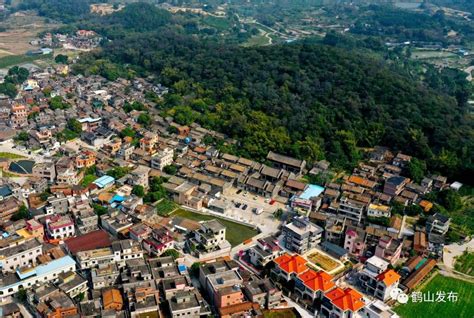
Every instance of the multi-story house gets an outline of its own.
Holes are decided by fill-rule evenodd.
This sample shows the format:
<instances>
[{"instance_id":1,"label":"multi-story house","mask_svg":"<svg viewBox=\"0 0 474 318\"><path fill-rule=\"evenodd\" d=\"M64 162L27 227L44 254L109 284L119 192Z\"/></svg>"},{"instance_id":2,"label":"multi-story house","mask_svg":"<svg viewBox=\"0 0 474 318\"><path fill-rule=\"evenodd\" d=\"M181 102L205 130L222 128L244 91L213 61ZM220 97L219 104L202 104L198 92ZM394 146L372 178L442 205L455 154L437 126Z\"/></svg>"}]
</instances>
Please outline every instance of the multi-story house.
<instances>
[{"instance_id":1,"label":"multi-story house","mask_svg":"<svg viewBox=\"0 0 474 318\"><path fill-rule=\"evenodd\" d=\"M366 205L366 204L360 201L355 200L347 198L348 197L343 197L340 199L339 206L337 212L339 217L345 218L356 221L356 222L360 223L363 217L364 212Z\"/></svg>"},{"instance_id":2,"label":"multi-story house","mask_svg":"<svg viewBox=\"0 0 474 318\"><path fill-rule=\"evenodd\" d=\"M151 158L151 168L160 170L162 172L163 168L173 163L173 159L174 153L173 149L167 147Z\"/></svg>"},{"instance_id":3,"label":"multi-story house","mask_svg":"<svg viewBox=\"0 0 474 318\"><path fill-rule=\"evenodd\" d=\"M46 233L51 239L56 240L61 240L75 235L75 226L73 220L69 216L56 215L47 217L46 222Z\"/></svg>"},{"instance_id":4,"label":"multi-story house","mask_svg":"<svg viewBox=\"0 0 474 318\"><path fill-rule=\"evenodd\" d=\"M372 218L383 217L389 218L391 215L391 210L389 206L378 204L369 204L367 211L367 216Z\"/></svg>"},{"instance_id":5,"label":"multi-story house","mask_svg":"<svg viewBox=\"0 0 474 318\"><path fill-rule=\"evenodd\" d=\"M359 279L362 290L368 294L384 301L388 300L390 298L390 294L392 290L398 287L401 276L393 270L388 268L389 263L386 261L376 256L372 256L371 258L367 259L362 270L359 274Z\"/></svg>"},{"instance_id":6,"label":"multi-story house","mask_svg":"<svg viewBox=\"0 0 474 318\"><path fill-rule=\"evenodd\" d=\"M322 299L323 295L336 286L334 282L332 281L333 277L327 273L323 271L318 272L312 269L308 269L308 270L298 275L295 280L295 291L304 299L309 299L313 301L317 299Z\"/></svg>"},{"instance_id":7,"label":"multi-story house","mask_svg":"<svg viewBox=\"0 0 474 318\"><path fill-rule=\"evenodd\" d=\"M388 178L385 182L383 192L384 193L393 196L399 195L403 190L405 186L410 180L407 178L400 176L395 176Z\"/></svg>"},{"instance_id":8,"label":"multi-story house","mask_svg":"<svg viewBox=\"0 0 474 318\"><path fill-rule=\"evenodd\" d=\"M446 234L449 229L450 223L450 218L443 215L439 213L435 213L434 215L430 215L427 220L426 224L426 228L428 233L434 233L442 235Z\"/></svg>"},{"instance_id":9,"label":"multi-story house","mask_svg":"<svg viewBox=\"0 0 474 318\"><path fill-rule=\"evenodd\" d=\"M257 244L248 249L248 254L250 258L250 262L257 267L264 267L268 263L273 260L278 256L282 255L283 251L278 243L278 239L272 236L268 236L266 237L257 239Z\"/></svg>"},{"instance_id":10,"label":"multi-story house","mask_svg":"<svg viewBox=\"0 0 474 318\"><path fill-rule=\"evenodd\" d=\"M10 117L10 122L12 127L20 128L28 124L28 112L26 106L22 105L15 105L11 107Z\"/></svg>"},{"instance_id":11,"label":"multi-story house","mask_svg":"<svg viewBox=\"0 0 474 318\"><path fill-rule=\"evenodd\" d=\"M57 258L45 263L40 264L34 267L18 268L15 273L9 273L5 274L0 282L0 298L2 301L18 292L21 288L30 289L36 284L41 283L45 283L56 280L59 274L69 271L76 271L76 262L69 256L62 256L64 257Z\"/></svg>"},{"instance_id":12,"label":"multi-story house","mask_svg":"<svg viewBox=\"0 0 474 318\"><path fill-rule=\"evenodd\" d=\"M170 231L165 227L161 227L159 228L155 228L152 230L151 237L144 239L142 243L145 250L150 254L158 256L174 245L174 239L170 233Z\"/></svg>"},{"instance_id":13,"label":"multi-story house","mask_svg":"<svg viewBox=\"0 0 474 318\"><path fill-rule=\"evenodd\" d=\"M309 219L303 216L299 216L294 218L291 223L285 224L282 230L284 247L291 251L303 254L307 251L311 249L316 247L321 241L322 234L323 230L322 228L310 222Z\"/></svg>"},{"instance_id":14,"label":"multi-story house","mask_svg":"<svg viewBox=\"0 0 474 318\"><path fill-rule=\"evenodd\" d=\"M282 297L282 291L276 288L273 284L268 278L264 279L258 279L245 282L243 290L247 298L253 303L258 303L261 308L271 309L276 307L280 304Z\"/></svg>"},{"instance_id":15,"label":"multi-story house","mask_svg":"<svg viewBox=\"0 0 474 318\"><path fill-rule=\"evenodd\" d=\"M291 255L286 253L279 257L274 260L275 266L272 270L272 274L273 274L278 278L285 281L289 281L295 278L299 275L308 270L308 267L306 266L307 262L303 257L297 254Z\"/></svg>"},{"instance_id":16,"label":"multi-story house","mask_svg":"<svg viewBox=\"0 0 474 318\"><path fill-rule=\"evenodd\" d=\"M52 162L45 162L41 163L35 164L32 171L34 176L47 179L49 183L53 183L55 181L56 177L56 171L55 164Z\"/></svg>"},{"instance_id":17,"label":"multi-story house","mask_svg":"<svg viewBox=\"0 0 474 318\"><path fill-rule=\"evenodd\" d=\"M367 238L366 232L358 228L349 227L346 232L344 244L344 248L351 254L355 256L362 256L365 250L366 246L366 236Z\"/></svg>"},{"instance_id":18,"label":"multi-story house","mask_svg":"<svg viewBox=\"0 0 474 318\"><path fill-rule=\"evenodd\" d=\"M21 267L32 265L36 264L36 260L38 256L42 255L43 250L42 245L36 238L31 239L23 240L17 240L6 246L0 249L0 266L3 271L7 271L12 272Z\"/></svg>"},{"instance_id":19,"label":"multi-story house","mask_svg":"<svg viewBox=\"0 0 474 318\"><path fill-rule=\"evenodd\" d=\"M321 310L320 317L325 318L350 318L357 317L358 313L364 308L365 304L362 294L353 289L349 287L344 289L337 287L324 295L323 300L321 306Z\"/></svg>"},{"instance_id":20,"label":"multi-story house","mask_svg":"<svg viewBox=\"0 0 474 318\"><path fill-rule=\"evenodd\" d=\"M158 142L158 135L155 134L150 132L147 132L144 137L140 139L140 149L144 152L149 155L153 155L157 150L156 146Z\"/></svg>"},{"instance_id":21,"label":"multi-story house","mask_svg":"<svg viewBox=\"0 0 474 318\"><path fill-rule=\"evenodd\" d=\"M93 152L89 150L85 150L78 154L75 158L75 165L77 169L86 168L95 165L96 161L96 154Z\"/></svg>"},{"instance_id":22,"label":"multi-story house","mask_svg":"<svg viewBox=\"0 0 474 318\"><path fill-rule=\"evenodd\" d=\"M375 255L388 261L393 265L399 260L401 254L403 243L399 240L394 239L391 237L386 235L381 237L375 251Z\"/></svg>"},{"instance_id":23,"label":"multi-story house","mask_svg":"<svg viewBox=\"0 0 474 318\"><path fill-rule=\"evenodd\" d=\"M225 226L215 219L199 223L202 227L194 232L194 237L198 244L202 245L206 251L210 251L214 249L218 246L225 241L226 230Z\"/></svg>"}]
</instances>

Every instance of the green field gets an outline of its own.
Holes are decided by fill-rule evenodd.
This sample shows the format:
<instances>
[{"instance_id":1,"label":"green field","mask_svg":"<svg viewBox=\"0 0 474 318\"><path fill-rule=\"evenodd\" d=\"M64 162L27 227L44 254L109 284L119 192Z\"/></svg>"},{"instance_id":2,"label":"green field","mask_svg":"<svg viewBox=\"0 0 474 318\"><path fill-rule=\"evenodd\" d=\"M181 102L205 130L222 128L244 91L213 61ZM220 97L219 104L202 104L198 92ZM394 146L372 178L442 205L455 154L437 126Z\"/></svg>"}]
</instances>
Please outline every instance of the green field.
<instances>
[{"instance_id":1,"label":"green field","mask_svg":"<svg viewBox=\"0 0 474 318\"><path fill-rule=\"evenodd\" d=\"M90 185L91 183L97 179L99 178L95 175L85 175L81 183L82 186L86 187Z\"/></svg>"},{"instance_id":2,"label":"green field","mask_svg":"<svg viewBox=\"0 0 474 318\"><path fill-rule=\"evenodd\" d=\"M223 17L205 16L202 21L209 26L213 27L220 31L222 31L227 30L231 28L231 24L229 19L225 17Z\"/></svg>"},{"instance_id":3,"label":"green field","mask_svg":"<svg viewBox=\"0 0 474 318\"><path fill-rule=\"evenodd\" d=\"M162 199L156 206L156 208L158 215L163 216L168 216L172 211L176 209L176 204L172 201L168 199Z\"/></svg>"},{"instance_id":4,"label":"green field","mask_svg":"<svg viewBox=\"0 0 474 318\"><path fill-rule=\"evenodd\" d=\"M250 227L210 215L204 215L181 209L180 209L171 214L174 216L178 216L192 220L197 221L204 221L214 219L216 219L223 224L226 228L226 238L232 246L238 245L244 241L258 234L258 231Z\"/></svg>"},{"instance_id":5,"label":"green field","mask_svg":"<svg viewBox=\"0 0 474 318\"><path fill-rule=\"evenodd\" d=\"M473 276L474 276L474 253L472 253L464 252L462 255L457 258L455 265L455 269L460 272Z\"/></svg>"},{"instance_id":6,"label":"green field","mask_svg":"<svg viewBox=\"0 0 474 318\"><path fill-rule=\"evenodd\" d=\"M31 56L23 55L10 55L2 57L0 57L0 68L5 68L13 66L19 64L33 62L37 60L42 60L50 58L52 58L52 54L48 54L46 55L35 55Z\"/></svg>"},{"instance_id":7,"label":"green field","mask_svg":"<svg viewBox=\"0 0 474 318\"><path fill-rule=\"evenodd\" d=\"M260 46L269 45L270 43L269 38L261 34L252 37L246 41L243 45L245 47L256 46Z\"/></svg>"},{"instance_id":8,"label":"green field","mask_svg":"<svg viewBox=\"0 0 474 318\"><path fill-rule=\"evenodd\" d=\"M4 152L0 152L0 158L13 159L20 159L25 158L24 156L12 153Z\"/></svg>"},{"instance_id":9,"label":"green field","mask_svg":"<svg viewBox=\"0 0 474 318\"><path fill-rule=\"evenodd\" d=\"M443 317L470 318L474 317L474 284L452 278L447 277L437 274L427 285L423 287L421 291L424 293L430 292L436 294L437 291L443 291L447 294L451 291L458 294L458 298L457 302L451 302L446 299L446 302L419 302L413 303L410 298L408 303L403 305L399 305L394 309L400 316L402 318L428 318Z\"/></svg>"}]
</instances>

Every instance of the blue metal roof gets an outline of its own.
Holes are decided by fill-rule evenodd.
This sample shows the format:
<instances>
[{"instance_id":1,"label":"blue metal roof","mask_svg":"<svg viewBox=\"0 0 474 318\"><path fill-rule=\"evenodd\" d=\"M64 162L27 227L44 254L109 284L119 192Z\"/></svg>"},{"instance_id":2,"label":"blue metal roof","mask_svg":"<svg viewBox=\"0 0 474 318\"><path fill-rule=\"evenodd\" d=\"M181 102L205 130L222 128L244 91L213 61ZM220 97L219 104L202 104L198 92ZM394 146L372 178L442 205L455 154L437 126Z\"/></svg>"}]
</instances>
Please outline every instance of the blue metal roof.
<instances>
[{"instance_id":1,"label":"blue metal roof","mask_svg":"<svg viewBox=\"0 0 474 318\"><path fill-rule=\"evenodd\" d=\"M34 275L39 276L49 273L64 267L71 266L75 266L75 261L69 256L64 256L64 257L52 261L46 264L43 264L38 266L34 268L29 271L21 273L18 269L17 274L19 278L23 280Z\"/></svg>"},{"instance_id":2,"label":"blue metal roof","mask_svg":"<svg viewBox=\"0 0 474 318\"><path fill-rule=\"evenodd\" d=\"M98 187L102 188L108 185L109 184L113 183L115 180L113 177L106 175L103 176L97 179L92 183L96 184Z\"/></svg>"},{"instance_id":3,"label":"blue metal roof","mask_svg":"<svg viewBox=\"0 0 474 318\"><path fill-rule=\"evenodd\" d=\"M313 184L309 184L307 188L304 191L299 197L299 198L303 199L308 200L313 197L317 197L318 196L323 192L325 188L318 185Z\"/></svg>"}]
</instances>

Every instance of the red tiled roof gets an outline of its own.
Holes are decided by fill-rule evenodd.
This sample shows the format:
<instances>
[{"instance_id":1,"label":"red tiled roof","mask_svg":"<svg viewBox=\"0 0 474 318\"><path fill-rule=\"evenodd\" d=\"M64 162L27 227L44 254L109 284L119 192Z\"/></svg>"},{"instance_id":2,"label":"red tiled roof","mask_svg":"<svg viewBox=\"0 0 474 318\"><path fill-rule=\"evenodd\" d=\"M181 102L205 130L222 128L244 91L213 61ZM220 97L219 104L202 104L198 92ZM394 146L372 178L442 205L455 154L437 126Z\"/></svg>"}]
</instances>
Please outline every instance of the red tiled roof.
<instances>
[{"instance_id":1,"label":"red tiled roof","mask_svg":"<svg viewBox=\"0 0 474 318\"><path fill-rule=\"evenodd\" d=\"M65 242L68 250L73 254L81 251L85 251L94 249L107 247L111 246L110 236L103 230L97 230L83 235L68 239Z\"/></svg>"},{"instance_id":2,"label":"red tiled roof","mask_svg":"<svg viewBox=\"0 0 474 318\"><path fill-rule=\"evenodd\" d=\"M275 259L274 261L280 268L282 270L289 274L292 273L300 274L307 270L308 268L306 265L307 261L304 258L297 254L290 256L289 254L285 254Z\"/></svg>"},{"instance_id":3,"label":"red tiled roof","mask_svg":"<svg viewBox=\"0 0 474 318\"><path fill-rule=\"evenodd\" d=\"M335 306L344 311L351 310L349 311L355 312L364 307L365 306L362 295L354 289L350 288L343 289L339 287L325 294L325 295L331 302Z\"/></svg>"},{"instance_id":4,"label":"red tiled roof","mask_svg":"<svg viewBox=\"0 0 474 318\"><path fill-rule=\"evenodd\" d=\"M316 272L315 270L310 269L302 273L298 277L304 284L307 287L313 291L321 291L326 292L334 287L336 283L332 282L333 277L327 273L323 271Z\"/></svg>"}]
</instances>

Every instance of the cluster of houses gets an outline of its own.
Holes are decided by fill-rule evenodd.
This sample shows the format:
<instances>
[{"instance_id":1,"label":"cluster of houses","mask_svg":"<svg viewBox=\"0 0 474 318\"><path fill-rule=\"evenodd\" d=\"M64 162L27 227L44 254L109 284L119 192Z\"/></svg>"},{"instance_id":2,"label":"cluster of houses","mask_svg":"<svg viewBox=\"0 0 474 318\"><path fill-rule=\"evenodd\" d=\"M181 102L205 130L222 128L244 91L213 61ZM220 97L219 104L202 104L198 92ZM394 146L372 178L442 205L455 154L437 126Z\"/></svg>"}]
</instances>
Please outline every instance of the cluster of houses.
<instances>
[{"instance_id":1,"label":"cluster of houses","mask_svg":"<svg viewBox=\"0 0 474 318\"><path fill-rule=\"evenodd\" d=\"M8 304L2 310L15 310L10 298L27 288L27 309L42 317L65 317L77 315L84 317L143 317L152 312L171 317L198 317L212 314L224 317L260 317L263 310L272 310L284 306L283 294L287 295L323 317L397 317L386 303L392 300L389 292L395 288L411 290L431 272L441 254L451 219L439 213L431 213L434 204L423 197L431 191L451 188L458 191L461 183L448 184L445 176L426 176L419 185L405 176L412 157L378 146L352 173L335 182L317 185L304 180L330 175L330 164L324 160L309 166L305 161L269 151L265 163L221 152L205 142L210 137L229 143L237 143L221 133L204 128L195 123L188 126L179 125L170 117L161 117L153 102L168 92L167 88L148 79L108 81L100 76L69 75L66 65L32 72L15 99L0 98L0 142L12 139L20 130L28 134L21 142L31 155L29 159L1 158L1 169L21 178L0 178L0 223L2 230L0 241L0 300ZM224 215L230 207L224 198L237 189L286 206L286 218L277 234L257 236L236 259L226 235L226 227L216 219L200 222L158 211L162 202L179 205L194 211L210 211ZM313 266L307 254L316 249L339 264L360 264L353 272L346 267L336 273ZM408 208L416 206L428 217L426 223L411 225L393 206ZM151 192L157 181L167 197L145 202L135 189ZM57 136L68 127L72 119L81 130L66 143ZM60 97L67 107L51 108L51 98ZM153 120L145 124L138 118L147 113ZM181 256L176 259L168 255L171 251ZM197 269L189 266L197 261L201 264ZM344 278L350 272L353 276L350 281Z\"/></svg>"},{"instance_id":2,"label":"cluster of houses","mask_svg":"<svg viewBox=\"0 0 474 318\"><path fill-rule=\"evenodd\" d=\"M91 30L85 30L81 29L71 34L53 33L46 33L40 38L30 41L30 45L38 46L46 48L62 48L70 50L88 51L98 47L103 38L95 32Z\"/></svg>"}]
</instances>

